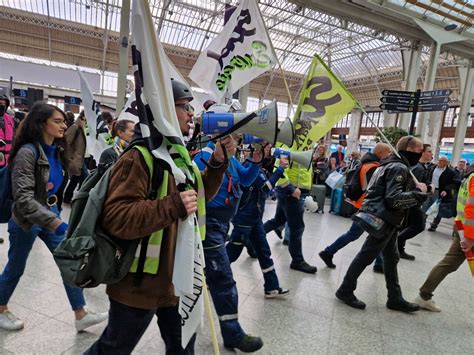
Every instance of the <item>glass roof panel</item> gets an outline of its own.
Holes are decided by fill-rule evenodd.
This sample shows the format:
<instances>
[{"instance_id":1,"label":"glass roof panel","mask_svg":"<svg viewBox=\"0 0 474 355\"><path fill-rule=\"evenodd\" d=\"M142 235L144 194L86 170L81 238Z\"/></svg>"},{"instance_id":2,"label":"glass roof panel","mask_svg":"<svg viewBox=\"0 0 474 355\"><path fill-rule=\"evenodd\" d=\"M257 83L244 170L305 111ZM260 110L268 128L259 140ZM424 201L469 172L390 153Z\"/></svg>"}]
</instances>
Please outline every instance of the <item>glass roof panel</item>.
<instances>
[{"instance_id":1,"label":"glass roof panel","mask_svg":"<svg viewBox=\"0 0 474 355\"><path fill-rule=\"evenodd\" d=\"M370 28L325 14L313 9L305 8L285 0L260 0L259 5L275 48L285 70L302 74L306 71L314 53L318 53L323 56L330 55L332 68L340 73L343 80L367 74L367 66L374 74L378 68L391 66L401 68L401 54L393 48L399 48L407 42ZM225 0L173 0L164 12L162 0L149 0L151 12L157 28L160 16L164 16L160 36L163 43L199 50L206 46L222 29ZM120 27L120 15L122 0L0 0L0 5L51 17L83 24L118 32ZM411 1L389 0L402 6ZM358 56L364 56L366 65L362 65ZM443 1L454 5L462 0ZM457 8L467 10L458 3ZM230 4L236 4L237 0L232 0Z\"/></svg>"}]
</instances>

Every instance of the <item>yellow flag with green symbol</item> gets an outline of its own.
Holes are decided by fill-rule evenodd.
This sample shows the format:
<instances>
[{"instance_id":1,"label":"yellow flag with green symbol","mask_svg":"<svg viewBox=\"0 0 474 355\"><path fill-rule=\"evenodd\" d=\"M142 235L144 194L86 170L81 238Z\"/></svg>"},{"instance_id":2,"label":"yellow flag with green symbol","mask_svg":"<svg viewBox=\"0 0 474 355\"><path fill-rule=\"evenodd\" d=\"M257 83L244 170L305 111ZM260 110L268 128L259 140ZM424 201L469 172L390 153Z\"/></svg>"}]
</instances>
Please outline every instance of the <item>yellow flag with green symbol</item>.
<instances>
[{"instance_id":1,"label":"yellow flag with green symbol","mask_svg":"<svg viewBox=\"0 0 474 355\"><path fill-rule=\"evenodd\" d=\"M313 149L314 145L329 131L336 125L339 120L346 116L357 103L354 97L318 55L314 55L313 59L301 93L298 106L293 121L295 129L295 142L291 150L305 151Z\"/></svg>"}]
</instances>

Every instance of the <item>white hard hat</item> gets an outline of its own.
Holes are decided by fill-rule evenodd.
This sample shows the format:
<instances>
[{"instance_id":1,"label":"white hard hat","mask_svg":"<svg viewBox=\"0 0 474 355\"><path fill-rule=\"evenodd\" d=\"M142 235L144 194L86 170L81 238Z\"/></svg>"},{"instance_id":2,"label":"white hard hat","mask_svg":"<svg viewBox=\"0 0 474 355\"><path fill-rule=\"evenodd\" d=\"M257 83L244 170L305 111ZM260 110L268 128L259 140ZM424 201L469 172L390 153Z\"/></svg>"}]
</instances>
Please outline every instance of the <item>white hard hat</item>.
<instances>
[{"instance_id":1,"label":"white hard hat","mask_svg":"<svg viewBox=\"0 0 474 355\"><path fill-rule=\"evenodd\" d=\"M319 207L317 202L315 201L314 200L312 196L307 196L304 201L304 207L307 212L311 212L313 213L317 212L317 211Z\"/></svg>"}]
</instances>

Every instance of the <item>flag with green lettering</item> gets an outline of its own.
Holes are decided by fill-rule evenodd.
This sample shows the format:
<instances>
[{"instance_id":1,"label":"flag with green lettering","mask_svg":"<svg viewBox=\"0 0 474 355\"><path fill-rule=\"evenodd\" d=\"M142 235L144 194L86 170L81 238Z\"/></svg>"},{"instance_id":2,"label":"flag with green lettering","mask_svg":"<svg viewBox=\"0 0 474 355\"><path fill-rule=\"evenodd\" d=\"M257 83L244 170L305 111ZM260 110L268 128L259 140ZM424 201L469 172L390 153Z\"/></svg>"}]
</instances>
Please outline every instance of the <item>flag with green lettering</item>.
<instances>
[{"instance_id":1,"label":"flag with green lettering","mask_svg":"<svg viewBox=\"0 0 474 355\"><path fill-rule=\"evenodd\" d=\"M313 149L314 145L332 128L336 125L339 120L346 116L357 103L354 97L317 54L315 55L312 62L301 93L298 106L293 121L295 132L295 143L291 149L301 151Z\"/></svg>"}]
</instances>

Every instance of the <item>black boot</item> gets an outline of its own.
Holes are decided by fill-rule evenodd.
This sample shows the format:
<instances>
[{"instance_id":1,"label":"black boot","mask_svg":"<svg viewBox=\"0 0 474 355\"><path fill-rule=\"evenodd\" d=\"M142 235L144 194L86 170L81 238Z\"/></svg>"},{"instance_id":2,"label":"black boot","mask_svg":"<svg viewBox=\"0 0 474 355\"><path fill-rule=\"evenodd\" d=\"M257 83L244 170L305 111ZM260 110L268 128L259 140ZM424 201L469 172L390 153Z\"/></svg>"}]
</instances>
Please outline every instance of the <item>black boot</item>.
<instances>
[{"instance_id":1,"label":"black boot","mask_svg":"<svg viewBox=\"0 0 474 355\"><path fill-rule=\"evenodd\" d=\"M409 302L400 297L401 298L393 299L389 299L386 304L387 308L392 310L404 312L406 313L410 313L415 312L420 310L420 306L417 304Z\"/></svg>"},{"instance_id":2,"label":"black boot","mask_svg":"<svg viewBox=\"0 0 474 355\"><path fill-rule=\"evenodd\" d=\"M333 263L332 258L333 260L333 255L324 250L319 253L319 255L320 257L329 268L336 268L336 265Z\"/></svg>"},{"instance_id":3,"label":"black boot","mask_svg":"<svg viewBox=\"0 0 474 355\"><path fill-rule=\"evenodd\" d=\"M290 267L291 269L299 271L310 274L314 274L317 272L317 268L314 266L310 265L305 261L303 260L302 262L296 263L292 261L290 265Z\"/></svg>"},{"instance_id":4,"label":"black boot","mask_svg":"<svg viewBox=\"0 0 474 355\"><path fill-rule=\"evenodd\" d=\"M335 294L338 299L351 307L358 309L364 309L366 308L366 304L355 297L354 293L349 295L344 294L338 290Z\"/></svg>"},{"instance_id":5,"label":"black boot","mask_svg":"<svg viewBox=\"0 0 474 355\"><path fill-rule=\"evenodd\" d=\"M411 255L407 253L403 250L399 252L400 256L400 258L411 261L414 261L415 260L415 256Z\"/></svg>"},{"instance_id":6,"label":"black boot","mask_svg":"<svg viewBox=\"0 0 474 355\"><path fill-rule=\"evenodd\" d=\"M258 350L263 347L263 342L261 338L245 334L243 338L242 338L240 342L233 346L226 345L224 344L225 347L231 349L237 349L243 352L248 353L254 352Z\"/></svg>"}]
</instances>

